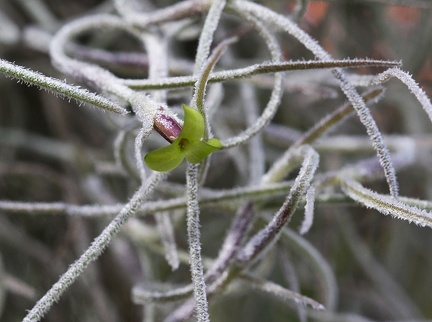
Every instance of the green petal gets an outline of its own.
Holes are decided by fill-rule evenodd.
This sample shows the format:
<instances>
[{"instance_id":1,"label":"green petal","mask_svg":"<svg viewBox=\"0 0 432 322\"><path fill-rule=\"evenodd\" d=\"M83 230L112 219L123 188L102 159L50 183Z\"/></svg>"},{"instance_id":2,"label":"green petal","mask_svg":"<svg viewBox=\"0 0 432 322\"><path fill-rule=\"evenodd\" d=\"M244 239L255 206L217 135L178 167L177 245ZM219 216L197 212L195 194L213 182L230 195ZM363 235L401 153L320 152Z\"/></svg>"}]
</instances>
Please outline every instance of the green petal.
<instances>
[{"instance_id":1,"label":"green petal","mask_svg":"<svg viewBox=\"0 0 432 322\"><path fill-rule=\"evenodd\" d=\"M180 149L178 144L178 140L175 140L172 144L155 150L150 152L146 155L144 159L146 163L149 168L156 171L163 172L169 171L177 167L184 159L184 155Z\"/></svg>"},{"instance_id":2,"label":"green petal","mask_svg":"<svg viewBox=\"0 0 432 322\"><path fill-rule=\"evenodd\" d=\"M210 139L209 142L210 144L200 141L195 142L189 146L187 148L184 152L185 156L186 159L191 163L198 163L200 162L206 157L213 152L221 148L222 146L219 140L215 139Z\"/></svg>"},{"instance_id":3,"label":"green petal","mask_svg":"<svg viewBox=\"0 0 432 322\"><path fill-rule=\"evenodd\" d=\"M182 106L184 111L184 121L183 128L179 136L180 137L187 138L191 141L199 141L202 137L204 133L204 119L202 115L196 110L183 104Z\"/></svg>"},{"instance_id":4,"label":"green petal","mask_svg":"<svg viewBox=\"0 0 432 322\"><path fill-rule=\"evenodd\" d=\"M209 140L208 139L207 144L208 144L218 149L222 148L222 145L219 139L215 138L213 138Z\"/></svg>"}]
</instances>

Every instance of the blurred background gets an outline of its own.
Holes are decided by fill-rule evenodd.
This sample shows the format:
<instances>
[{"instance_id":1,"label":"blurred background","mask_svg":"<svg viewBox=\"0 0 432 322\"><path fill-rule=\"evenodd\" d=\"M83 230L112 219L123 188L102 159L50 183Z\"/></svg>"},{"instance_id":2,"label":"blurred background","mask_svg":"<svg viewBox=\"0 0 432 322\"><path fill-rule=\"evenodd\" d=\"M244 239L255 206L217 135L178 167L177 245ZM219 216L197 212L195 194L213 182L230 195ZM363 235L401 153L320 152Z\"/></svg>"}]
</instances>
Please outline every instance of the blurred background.
<instances>
[{"instance_id":1,"label":"blurred background","mask_svg":"<svg viewBox=\"0 0 432 322\"><path fill-rule=\"evenodd\" d=\"M74 204L110 204L126 202L137 186L137 182L113 169L113 144L118 131L118 123L112 116L0 75L0 200L35 202L64 202ZM336 278L339 294L336 310L339 321L432 321L432 235L430 230L400 221L354 204L316 204L314 225L305 238L328 263ZM428 95L432 96L432 3L428 1L341 1L303 1L308 6L296 13L296 1L270 1L256 1L280 13L290 15L335 58L367 58L402 61L402 69L411 73ZM20 321L38 300L109 222L109 218L89 218L58 215L36 215L0 210L0 321ZM173 273L162 255L153 248L130 240L126 231L116 238L112 245L79 279L54 306L43 321L142 321L147 312L131 301L131 286L150 280L173 284L189 283L189 270L186 264ZM0 0L0 58L74 84L84 85L58 72L51 64L48 52L50 38L65 22L96 12L114 12L112 1ZM415 164L398 170L401 195L431 200L432 124L410 91L396 80L390 80L384 99L371 112L384 135L408 136L415 139L418 147ZM271 134L277 125L284 127L283 133L302 133L347 100L322 71L301 71L288 74L281 108L264 138L268 165L290 145L275 144ZM273 297L256 292L243 291L240 286L226 295L218 297L211 309L212 321L299 321L296 309ZM299 292L320 301L322 294L319 278L305 255L282 243L277 245L259 269L272 281L288 287L287 271L294 270ZM114 52L135 53L142 64L110 66L110 70L122 77L140 78L148 76L144 50L132 39L120 33L103 33L82 38L77 42ZM222 67L238 67L270 59L262 40L250 30L231 48L231 56L221 60ZM207 210L202 217L203 254L215 258L231 218L228 214ZM191 73L199 34L192 28L171 44L170 55L183 63L172 74ZM246 184L245 172L228 158L220 158L220 173L210 177L210 186L218 188L230 188ZM244 127L244 117L233 109L240 100L238 84L226 84L222 106L229 109L228 125L232 129ZM352 155L330 151L322 153L320 171L337 170L351 161L374 156L373 151ZM312 59L312 55L292 37L278 33L285 60ZM220 41L245 27L245 23L225 14L217 34ZM365 136L365 130L354 116L335 130L335 135ZM177 105L190 101L191 90L179 90L170 92L168 104ZM138 6L150 10L169 6L173 1L143 1L138 1ZM271 92L262 77L257 95L262 109ZM187 250L185 225L182 219L175 228L180 247ZM379 180L370 184L378 192L387 193L385 180ZM375 74L385 69L361 68L354 71L361 74ZM299 210L290 226L294 231L301 224L302 215ZM334 321L336 315L329 318L310 314L309 321ZM184 174L178 171L171 180L183 183ZM194 26L201 26L206 16L194 17ZM280 203L268 203L267 210L276 210Z\"/></svg>"}]
</instances>

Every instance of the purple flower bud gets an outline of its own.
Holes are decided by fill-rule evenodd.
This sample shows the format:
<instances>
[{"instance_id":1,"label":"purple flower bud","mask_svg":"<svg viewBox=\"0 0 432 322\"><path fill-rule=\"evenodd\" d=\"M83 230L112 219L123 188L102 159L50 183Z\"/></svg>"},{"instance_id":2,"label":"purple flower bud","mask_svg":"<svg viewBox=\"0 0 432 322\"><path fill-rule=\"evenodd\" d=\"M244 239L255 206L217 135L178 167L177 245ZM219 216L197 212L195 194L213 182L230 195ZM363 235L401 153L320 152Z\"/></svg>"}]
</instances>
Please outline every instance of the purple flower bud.
<instances>
[{"instance_id":1,"label":"purple flower bud","mask_svg":"<svg viewBox=\"0 0 432 322\"><path fill-rule=\"evenodd\" d=\"M154 119L154 129L165 139L170 143L172 143L179 135L182 129L180 125L171 117L166 114L164 114L162 109L159 110L161 111L157 113Z\"/></svg>"}]
</instances>

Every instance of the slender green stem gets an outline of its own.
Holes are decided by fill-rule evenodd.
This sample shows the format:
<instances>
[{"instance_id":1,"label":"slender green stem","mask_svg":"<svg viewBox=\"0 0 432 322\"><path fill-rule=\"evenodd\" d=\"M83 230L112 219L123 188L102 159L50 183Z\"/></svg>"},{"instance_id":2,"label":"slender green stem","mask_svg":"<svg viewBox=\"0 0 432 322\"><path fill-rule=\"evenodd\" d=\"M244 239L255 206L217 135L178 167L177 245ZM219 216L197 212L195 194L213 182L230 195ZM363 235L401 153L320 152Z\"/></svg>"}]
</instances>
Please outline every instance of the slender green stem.
<instances>
[{"instance_id":1,"label":"slender green stem","mask_svg":"<svg viewBox=\"0 0 432 322\"><path fill-rule=\"evenodd\" d=\"M0 72L7 75L29 84L35 85L45 89L51 91L57 95L59 95L77 100L79 102L86 103L105 110L123 115L128 113L128 111L119 105L101 96L79 87L71 85L59 80L25 68L14 64L0 58Z\"/></svg>"},{"instance_id":2,"label":"slender green stem","mask_svg":"<svg viewBox=\"0 0 432 322\"><path fill-rule=\"evenodd\" d=\"M319 138L323 137L326 133L336 126L348 117L354 112L353 107L351 103L347 103L342 106L327 116L323 118L314 126L309 130L298 140L293 144L291 148L297 147L306 144L311 144ZM362 94L363 99L364 99L367 105L370 105L378 100L382 95L384 90L381 88L374 88L376 89L369 90Z\"/></svg>"},{"instance_id":3,"label":"slender green stem","mask_svg":"<svg viewBox=\"0 0 432 322\"><path fill-rule=\"evenodd\" d=\"M360 120L365 127L379 159L389 186L390 192L394 197L398 197L398 186L396 177L396 173L391 160L390 154L376 123L373 118L365 103L352 84L348 80L346 76L340 68L335 68L333 71L334 76L339 82L340 87L352 104L358 115ZM317 57L321 60L332 60L331 56L308 34L297 25L286 17L280 14L276 13L265 7L248 1L238 1L230 3L234 10L245 12L254 15L260 19L265 20L293 36Z\"/></svg>"},{"instance_id":4,"label":"slender green stem","mask_svg":"<svg viewBox=\"0 0 432 322\"><path fill-rule=\"evenodd\" d=\"M348 196L370 208L376 209L383 214L392 216L396 218L409 221L421 226L427 226L432 228L432 213L422 209L404 203L390 196L382 195L364 187L359 183L352 180L343 180L342 183L343 190Z\"/></svg>"},{"instance_id":5,"label":"slender green stem","mask_svg":"<svg viewBox=\"0 0 432 322\"><path fill-rule=\"evenodd\" d=\"M290 71L297 70L326 69L338 67L345 68L351 68L371 66L376 67L388 67L399 66L400 62L380 60L359 59L349 60L342 60L301 61L269 62L257 64L242 68L211 72L208 78L208 83L223 82L264 74ZM180 76L178 77L159 78L158 80L136 79L125 79L120 81L125 85L133 89L161 89L185 87L191 86L198 81L198 76Z\"/></svg>"},{"instance_id":6,"label":"slender green stem","mask_svg":"<svg viewBox=\"0 0 432 322\"><path fill-rule=\"evenodd\" d=\"M23 322L35 322L40 321L54 303L58 301L63 293L68 289L89 265L99 257L109 244L114 236L118 233L125 222L128 218L134 215L147 196L154 188L166 175L160 173L156 173L146 181L135 193L130 200L121 211L92 243L76 262L69 267L69 268L51 288L36 304L28 313Z\"/></svg>"},{"instance_id":7,"label":"slender green stem","mask_svg":"<svg viewBox=\"0 0 432 322\"><path fill-rule=\"evenodd\" d=\"M202 260L201 255L200 226L200 219L199 221L200 212L198 200L198 165L193 164L189 164L187 174L188 205L187 210L187 221L188 239L190 259L190 266L192 278L192 282L194 287L194 296L196 303L196 310L197 320L200 322L205 322L209 321L208 305Z\"/></svg>"}]
</instances>

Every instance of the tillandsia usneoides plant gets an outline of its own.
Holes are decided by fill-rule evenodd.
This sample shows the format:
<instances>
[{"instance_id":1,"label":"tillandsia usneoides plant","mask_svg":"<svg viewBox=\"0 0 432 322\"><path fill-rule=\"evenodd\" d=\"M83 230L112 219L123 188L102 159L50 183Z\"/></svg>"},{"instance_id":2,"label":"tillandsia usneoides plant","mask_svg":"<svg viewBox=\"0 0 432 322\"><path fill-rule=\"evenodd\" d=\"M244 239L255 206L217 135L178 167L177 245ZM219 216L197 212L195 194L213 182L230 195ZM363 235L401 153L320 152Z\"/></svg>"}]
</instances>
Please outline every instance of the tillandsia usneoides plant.
<instances>
[{"instance_id":1,"label":"tillandsia usneoides plant","mask_svg":"<svg viewBox=\"0 0 432 322\"><path fill-rule=\"evenodd\" d=\"M162 1L132 0L55 2L40 0L0 2L0 73L0 164L0 316L2 321L186 321L430 321L432 278L432 214L431 131L432 109L429 97L413 78L419 78L425 88L432 72L430 67L432 6L428 1L371 0L356 2L209 0Z\"/></svg>"}]
</instances>

